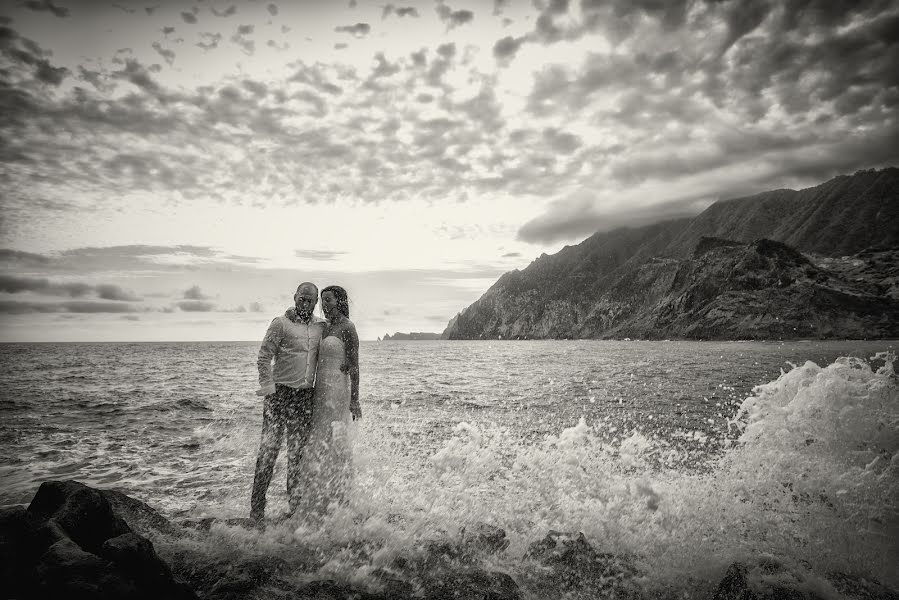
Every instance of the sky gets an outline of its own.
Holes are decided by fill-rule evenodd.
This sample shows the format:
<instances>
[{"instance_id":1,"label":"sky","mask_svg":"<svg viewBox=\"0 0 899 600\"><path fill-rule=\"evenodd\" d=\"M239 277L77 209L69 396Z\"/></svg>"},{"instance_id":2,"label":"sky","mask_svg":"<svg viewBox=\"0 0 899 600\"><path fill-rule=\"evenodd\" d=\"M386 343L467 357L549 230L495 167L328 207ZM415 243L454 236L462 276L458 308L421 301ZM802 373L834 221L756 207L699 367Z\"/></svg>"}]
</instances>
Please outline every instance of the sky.
<instances>
[{"instance_id":1,"label":"sky","mask_svg":"<svg viewBox=\"0 0 899 600\"><path fill-rule=\"evenodd\" d=\"M481 296L500 275L601 231L697 214L713 202L772 189L810 187L836 175L899 164L899 6L890 1L806 0L499 0L419 2L313 1L11 0L0 7L0 341L123 341L260 340L270 320L290 306L299 282L344 286L362 340L400 331L442 331L453 316Z\"/></svg>"}]
</instances>

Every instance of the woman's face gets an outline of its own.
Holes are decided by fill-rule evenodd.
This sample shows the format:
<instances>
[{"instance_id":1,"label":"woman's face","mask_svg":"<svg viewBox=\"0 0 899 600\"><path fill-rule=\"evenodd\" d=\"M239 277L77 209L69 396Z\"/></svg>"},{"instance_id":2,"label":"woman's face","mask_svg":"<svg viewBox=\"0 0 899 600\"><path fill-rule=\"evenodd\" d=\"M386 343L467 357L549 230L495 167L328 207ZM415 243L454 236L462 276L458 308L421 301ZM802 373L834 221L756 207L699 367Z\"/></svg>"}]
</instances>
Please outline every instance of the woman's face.
<instances>
[{"instance_id":1,"label":"woman's face","mask_svg":"<svg viewBox=\"0 0 899 600\"><path fill-rule=\"evenodd\" d=\"M334 315L338 314L337 303L337 297L332 291L326 291L321 295L322 309L326 318L330 318Z\"/></svg>"}]
</instances>

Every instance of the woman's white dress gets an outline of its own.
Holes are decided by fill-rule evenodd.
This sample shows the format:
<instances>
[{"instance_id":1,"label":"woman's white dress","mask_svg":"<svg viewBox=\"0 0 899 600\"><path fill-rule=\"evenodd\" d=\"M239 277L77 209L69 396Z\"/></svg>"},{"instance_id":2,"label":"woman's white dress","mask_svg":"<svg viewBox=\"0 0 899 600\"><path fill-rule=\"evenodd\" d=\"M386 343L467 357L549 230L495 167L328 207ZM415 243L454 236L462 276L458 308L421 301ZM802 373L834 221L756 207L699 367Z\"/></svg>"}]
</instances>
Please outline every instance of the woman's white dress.
<instances>
[{"instance_id":1,"label":"woman's white dress","mask_svg":"<svg viewBox=\"0 0 899 600\"><path fill-rule=\"evenodd\" d=\"M345 360L344 341L334 336L327 336L321 340L316 377L311 431L301 459L299 484L296 489L301 495L297 503L295 515L324 514L331 504L345 501L352 478L352 450L349 376L339 369Z\"/></svg>"}]
</instances>

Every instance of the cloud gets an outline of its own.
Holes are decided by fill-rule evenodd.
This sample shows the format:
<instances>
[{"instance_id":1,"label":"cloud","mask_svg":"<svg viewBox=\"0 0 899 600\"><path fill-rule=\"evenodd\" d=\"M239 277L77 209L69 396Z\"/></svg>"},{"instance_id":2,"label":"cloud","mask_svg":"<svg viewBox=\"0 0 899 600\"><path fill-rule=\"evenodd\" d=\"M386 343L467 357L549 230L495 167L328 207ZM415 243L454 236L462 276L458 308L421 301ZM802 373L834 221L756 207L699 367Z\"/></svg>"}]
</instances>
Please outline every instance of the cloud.
<instances>
[{"instance_id":1,"label":"cloud","mask_svg":"<svg viewBox=\"0 0 899 600\"><path fill-rule=\"evenodd\" d=\"M126 80L141 89L153 95L157 96L161 94L162 90L160 86L150 74L150 70L136 59L128 58L124 62L124 68L120 70L111 73L111 77L115 79Z\"/></svg>"},{"instance_id":2,"label":"cloud","mask_svg":"<svg viewBox=\"0 0 899 600\"><path fill-rule=\"evenodd\" d=\"M153 49L161 56L163 57L167 64L172 65L176 56L175 52L169 49L163 48L159 42L153 42L152 45Z\"/></svg>"},{"instance_id":3,"label":"cloud","mask_svg":"<svg viewBox=\"0 0 899 600\"><path fill-rule=\"evenodd\" d=\"M195 44L197 46L205 50L209 50L217 48L222 39L222 35L218 33L203 32L198 35L200 35L201 41Z\"/></svg>"},{"instance_id":4,"label":"cloud","mask_svg":"<svg viewBox=\"0 0 899 600\"><path fill-rule=\"evenodd\" d=\"M702 209L695 207L696 197L648 206L635 206L627 204L616 207L611 207L595 194L586 190L581 190L549 204L545 213L527 222L520 227L517 236L519 240L530 243L550 243L582 239L597 232L603 232L626 226L635 227L697 214Z\"/></svg>"},{"instance_id":5,"label":"cloud","mask_svg":"<svg viewBox=\"0 0 899 600\"><path fill-rule=\"evenodd\" d=\"M62 18L69 16L70 12L68 8L56 6L51 0L27 0L20 5L23 6L30 10L38 12L51 12L54 16Z\"/></svg>"},{"instance_id":6,"label":"cloud","mask_svg":"<svg viewBox=\"0 0 899 600\"><path fill-rule=\"evenodd\" d=\"M13 294L28 292L54 296L69 296L75 298L81 297L94 292L100 299L120 301L136 301L141 299L116 285L108 284L91 285L81 282L52 282L43 278L30 278L5 275L0 275L0 292Z\"/></svg>"},{"instance_id":7,"label":"cloud","mask_svg":"<svg viewBox=\"0 0 899 600\"><path fill-rule=\"evenodd\" d=\"M266 8L271 16L277 16L279 12L278 6L272 3L269 3Z\"/></svg>"},{"instance_id":8,"label":"cloud","mask_svg":"<svg viewBox=\"0 0 899 600\"><path fill-rule=\"evenodd\" d=\"M69 301L57 303L48 303L21 301L0 300L0 314L54 313L81 313L85 314L106 313L131 313L136 311L132 306L120 303L87 301Z\"/></svg>"},{"instance_id":9,"label":"cloud","mask_svg":"<svg viewBox=\"0 0 899 600\"><path fill-rule=\"evenodd\" d=\"M122 320L133 321L139 321L140 317L137 315L122 315L124 316L120 317Z\"/></svg>"},{"instance_id":10,"label":"cloud","mask_svg":"<svg viewBox=\"0 0 899 600\"><path fill-rule=\"evenodd\" d=\"M182 312L210 312L215 311L215 304L213 303L200 300L186 300L175 303L176 305Z\"/></svg>"},{"instance_id":11,"label":"cloud","mask_svg":"<svg viewBox=\"0 0 899 600\"><path fill-rule=\"evenodd\" d=\"M4 209L0 232L7 236L46 211L90 210L126 190L179 203L214 200L226 205L263 197L266 203L285 206L342 201L370 203L499 195L557 199L563 190L586 189L614 205L615 192L652 183L655 203L680 198L680 182L703 176L708 197L761 185L763 190L799 179L893 163L897 160L899 60L893 50L897 12L874 2L834 3L787 1L738 9L737 2L586 1L538 3L543 22L514 32L489 47L503 71L482 73L468 45L447 43L398 54L371 54L371 66L355 67L341 61L293 63L287 77L271 80L234 73L212 84L176 86L142 55L122 53L115 64L90 63L67 80L47 52L7 27L0 31L4 65L0 127ZM529 45L561 43L596 34L609 40L610 48L599 42L583 57L554 48L543 56L560 56L530 79L523 112L506 100L522 97L502 87L521 65L506 65L543 50ZM113 264L172 270L232 260L214 252L206 257L169 249L161 255L53 257L53 270L70 263L89 268ZM221 43L221 34L197 33L198 47L210 49ZM373 30L348 26L342 32L370 36ZM238 29L240 41L251 42L254 32ZM457 11L441 3L448 18ZM394 5L388 17L398 17L400 8Z\"/></svg>"},{"instance_id":12,"label":"cloud","mask_svg":"<svg viewBox=\"0 0 899 600\"><path fill-rule=\"evenodd\" d=\"M185 23L192 24L196 24L198 21L197 16L192 12L181 12L180 15L182 19Z\"/></svg>"},{"instance_id":13,"label":"cloud","mask_svg":"<svg viewBox=\"0 0 899 600\"><path fill-rule=\"evenodd\" d=\"M582 145L581 139L577 136L567 132L561 131L555 128L548 128L543 130L543 138L548 147L556 152L563 154L571 154Z\"/></svg>"},{"instance_id":14,"label":"cloud","mask_svg":"<svg viewBox=\"0 0 899 600\"><path fill-rule=\"evenodd\" d=\"M77 297L85 296L93 289L92 286L82 283L70 282L72 283L53 283L45 279L38 279L24 278L6 275L0 275L0 292L4 292L12 294L26 292L35 292L50 295Z\"/></svg>"},{"instance_id":15,"label":"cloud","mask_svg":"<svg viewBox=\"0 0 899 600\"><path fill-rule=\"evenodd\" d=\"M401 18L409 16L409 17L418 18L419 14L416 8L412 7L396 7L392 4L386 4L382 10L382 20L385 19L394 14Z\"/></svg>"},{"instance_id":16,"label":"cloud","mask_svg":"<svg viewBox=\"0 0 899 600\"><path fill-rule=\"evenodd\" d=\"M172 246L144 245L122 245L120 246L96 247L85 247L68 250L61 253L65 256L84 258L102 256L127 257L131 258L136 257L153 256L173 254L182 254L208 258L216 255L217 251L207 246L180 245Z\"/></svg>"},{"instance_id":17,"label":"cloud","mask_svg":"<svg viewBox=\"0 0 899 600\"><path fill-rule=\"evenodd\" d=\"M188 300L207 300L211 298L203 293L198 285L195 285L190 288L186 290L183 297Z\"/></svg>"},{"instance_id":18,"label":"cloud","mask_svg":"<svg viewBox=\"0 0 899 600\"><path fill-rule=\"evenodd\" d=\"M49 264L52 260L48 257L40 254L31 253L12 249L0 249L0 262L11 264L15 264L23 266L41 266Z\"/></svg>"},{"instance_id":19,"label":"cloud","mask_svg":"<svg viewBox=\"0 0 899 600\"><path fill-rule=\"evenodd\" d=\"M436 11L442 22L446 24L448 29L452 29L459 26L472 22L474 18L474 12L467 10L453 10L444 4L440 3L436 7Z\"/></svg>"},{"instance_id":20,"label":"cloud","mask_svg":"<svg viewBox=\"0 0 899 600\"><path fill-rule=\"evenodd\" d=\"M211 7L213 14L218 17L228 17L233 16L237 11L237 7L234 5L232 5L227 8L223 10L218 10L214 7Z\"/></svg>"},{"instance_id":21,"label":"cloud","mask_svg":"<svg viewBox=\"0 0 899 600\"><path fill-rule=\"evenodd\" d=\"M722 52L726 52L730 48L741 38L756 29L768 15L771 8L767 0L744 0L746 1L732 3L724 15L728 30L728 34L722 45Z\"/></svg>"},{"instance_id":22,"label":"cloud","mask_svg":"<svg viewBox=\"0 0 899 600\"><path fill-rule=\"evenodd\" d=\"M294 255L298 258L328 261L333 260L342 255L346 254L346 252L336 251L314 250L296 250Z\"/></svg>"},{"instance_id":23,"label":"cloud","mask_svg":"<svg viewBox=\"0 0 899 600\"><path fill-rule=\"evenodd\" d=\"M235 33L231 36L230 40L234 43L241 47L245 54L252 55L255 51L255 41L246 38L245 36L251 35L255 29L254 25L245 24L243 25L239 25Z\"/></svg>"},{"instance_id":24,"label":"cloud","mask_svg":"<svg viewBox=\"0 0 899 600\"><path fill-rule=\"evenodd\" d=\"M523 255L519 252L510 252L502 255L502 258L515 258L520 257Z\"/></svg>"},{"instance_id":25,"label":"cloud","mask_svg":"<svg viewBox=\"0 0 899 600\"><path fill-rule=\"evenodd\" d=\"M169 246L130 245L124 246L75 248L61 252L54 256L33 255L17 258L8 251L5 263L20 268L30 266L62 274L74 272L82 273L120 271L132 272L148 271L156 273L163 272L181 272L195 270L204 266L225 265L229 268L258 262L259 258L233 255L210 247L185 245ZM0 262L5 256L0 251Z\"/></svg>"},{"instance_id":26,"label":"cloud","mask_svg":"<svg viewBox=\"0 0 899 600\"><path fill-rule=\"evenodd\" d=\"M506 36L495 43L493 47L493 54L496 59L502 61L512 60L525 40L524 36L516 38L510 36Z\"/></svg>"},{"instance_id":27,"label":"cloud","mask_svg":"<svg viewBox=\"0 0 899 600\"><path fill-rule=\"evenodd\" d=\"M337 96L343 93L343 89L339 86L333 83L325 73L317 66L308 66L301 62L289 65L298 70L288 81L304 84L317 91L323 92L333 96Z\"/></svg>"},{"instance_id":28,"label":"cloud","mask_svg":"<svg viewBox=\"0 0 899 600\"><path fill-rule=\"evenodd\" d=\"M94 287L99 298L106 300L123 301L136 301L141 300L141 298L123 289L116 285L108 284L101 284Z\"/></svg>"},{"instance_id":29,"label":"cloud","mask_svg":"<svg viewBox=\"0 0 899 600\"><path fill-rule=\"evenodd\" d=\"M360 22L349 26L339 26L334 29L335 32L342 32L349 33L355 37L364 37L371 31L371 27L369 24Z\"/></svg>"},{"instance_id":30,"label":"cloud","mask_svg":"<svg viewBox=\"0 0 899 600\"><path fill-rule=\"evenodd\" d=\"M258 302L250 302L248 306L249 312L259 313L264 311L264 308L262 304Z\"/></svg>"},{"instance_id":31,"label":"cloud","mask_svg":"<svg viewBox=\"0 0 899 600\"><path fill-rule=\"evenodd\" d=\"M53 66L47 58L51 53L43 49L31 39L20 36L16 31L8 27L0 26L0 54L10 65L14 65L23 71L28 73L34 83L59 86L63 79L71 73L67 68ZM7 82L10 75L9 71L3 70L3 81Z\"/></svg>"}]
</instances>

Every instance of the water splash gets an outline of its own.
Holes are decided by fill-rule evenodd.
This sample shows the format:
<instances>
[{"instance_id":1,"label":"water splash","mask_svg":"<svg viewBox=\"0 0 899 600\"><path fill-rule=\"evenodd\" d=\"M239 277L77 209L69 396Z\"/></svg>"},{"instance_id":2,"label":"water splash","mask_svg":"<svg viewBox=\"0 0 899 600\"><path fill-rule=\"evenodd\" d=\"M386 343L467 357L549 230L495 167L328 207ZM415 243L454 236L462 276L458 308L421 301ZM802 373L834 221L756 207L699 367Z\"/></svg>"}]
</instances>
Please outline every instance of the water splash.
<instances>
[{"instance_id":1,"label":"water splash","mask_svg":"<svg viewBox=\"0 0 899 600\"><path fill-rule=\"evenodd\" d=\"M648 432L631 431L620 439L612 437L604 420L589 424L585 418L557 433L533 441L511 427L471 421L457 423L450 436L426 461L366 420L356 440L356 485L349 502L318 523L289 521L260 534L222 526L213 529L214 543L206 552L232 552L295 561L295 568L358 584L402 558L422 552L431 543L463 544L465 532L485 523L505 530L509 543L504 551L488 558L492 566L526 582L528 547L551 531L582 532L596 549L634 558L645 590L711 589L730 562L770 557L823 574L830 571L863 574L897 586L894 566L899 560L899 392L891 353L871 358L884 363L879 369L858 358L842 358L823 368L809 361L754 389L729 422L739 436L704 472L686 472L664 466L680 450ZM233 452L240 444L219 442L217 446Z\"/></svg>"}]
</instances>

